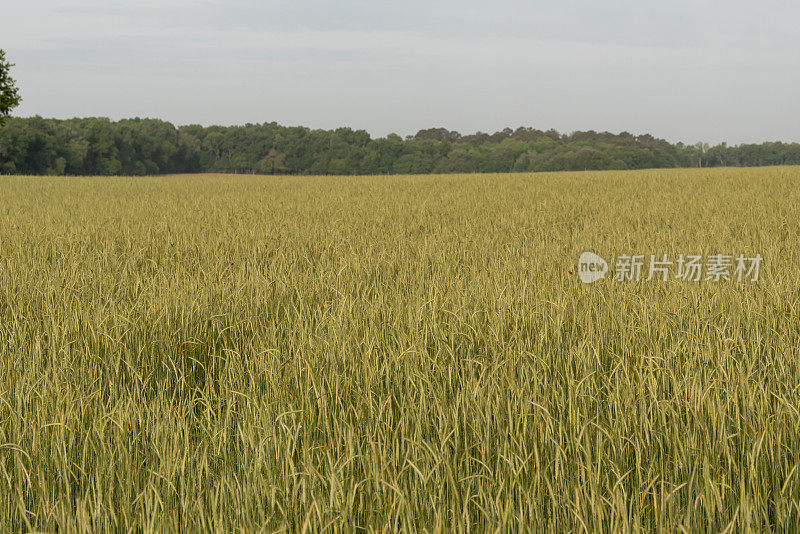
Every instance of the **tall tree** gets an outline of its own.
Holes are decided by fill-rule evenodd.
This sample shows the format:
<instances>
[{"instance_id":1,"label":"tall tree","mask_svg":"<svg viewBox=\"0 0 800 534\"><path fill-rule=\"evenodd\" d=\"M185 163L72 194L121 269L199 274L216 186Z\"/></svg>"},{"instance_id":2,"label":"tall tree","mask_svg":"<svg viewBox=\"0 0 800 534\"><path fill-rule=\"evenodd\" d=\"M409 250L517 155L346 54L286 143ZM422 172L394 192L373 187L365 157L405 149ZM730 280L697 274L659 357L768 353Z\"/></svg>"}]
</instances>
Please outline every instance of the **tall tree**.
<instances>
[{"instance_id":1,"label":"tall tree","mask_svg":"<svg viewBox=\"0 0 800 534\"><path fill-rule=\"evenodd\" d=\"M15 82L10 75L10 70L13 65L6 60L4 51L0 49L0 125L9 114L12 109L19 105L21 101Z\"/></svg>"}]
</instances>

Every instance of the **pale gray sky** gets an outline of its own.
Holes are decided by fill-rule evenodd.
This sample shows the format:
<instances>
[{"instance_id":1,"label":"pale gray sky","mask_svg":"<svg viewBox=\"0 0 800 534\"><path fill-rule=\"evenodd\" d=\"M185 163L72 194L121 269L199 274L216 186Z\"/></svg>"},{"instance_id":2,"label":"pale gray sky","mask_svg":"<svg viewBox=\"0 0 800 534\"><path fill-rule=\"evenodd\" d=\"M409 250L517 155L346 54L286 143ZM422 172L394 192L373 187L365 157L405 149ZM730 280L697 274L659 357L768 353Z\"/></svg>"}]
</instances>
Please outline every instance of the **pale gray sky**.
<instances>
[{"instance_id":1,"label":"pale gray sky","mask_svg":"<svg viewBox=\"0 0 800 534\"><path fill-rule=\"evenodd\" d=\"M755 142L766 140L800 141L800 4L795 0L692 0L462 1L184 0L88 1L29 0L4 4L0 21L0 47L6 50L25 101L15 114L65 118L76 116L158 117L180 124L238 124L274 121L323 129L344 126L366 129L374 135L413 133L422 128L441 126L467 133L521 126L568 131L588 129L648 133L674 141Z\"/></svg>"}]
</instances>

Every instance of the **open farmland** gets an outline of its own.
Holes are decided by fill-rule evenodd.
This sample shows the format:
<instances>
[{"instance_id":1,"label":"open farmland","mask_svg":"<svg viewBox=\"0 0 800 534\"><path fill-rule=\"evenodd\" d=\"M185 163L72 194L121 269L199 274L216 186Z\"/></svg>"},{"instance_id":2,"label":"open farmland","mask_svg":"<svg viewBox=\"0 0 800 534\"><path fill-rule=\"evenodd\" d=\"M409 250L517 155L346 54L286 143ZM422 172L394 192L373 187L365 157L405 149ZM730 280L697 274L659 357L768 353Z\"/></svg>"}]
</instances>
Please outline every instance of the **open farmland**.
<instances>
[{"instance_id":1,"label":"open farmland","mask_svg":"<svg viewBox=\"0 0 800 534\"><path fill-rule=\"evenodd\" d=\"M191 176L90 178L0 177L0 531L208 530L469 531L570 530L790 530L800 519L800 167L487 175L332 177ZM743 254L764 256L759 282L614 281L611 276L592 285L581 283L575 270L583 251L593 251L609 260L618 254Z\"/></svg>"}]
</instances>

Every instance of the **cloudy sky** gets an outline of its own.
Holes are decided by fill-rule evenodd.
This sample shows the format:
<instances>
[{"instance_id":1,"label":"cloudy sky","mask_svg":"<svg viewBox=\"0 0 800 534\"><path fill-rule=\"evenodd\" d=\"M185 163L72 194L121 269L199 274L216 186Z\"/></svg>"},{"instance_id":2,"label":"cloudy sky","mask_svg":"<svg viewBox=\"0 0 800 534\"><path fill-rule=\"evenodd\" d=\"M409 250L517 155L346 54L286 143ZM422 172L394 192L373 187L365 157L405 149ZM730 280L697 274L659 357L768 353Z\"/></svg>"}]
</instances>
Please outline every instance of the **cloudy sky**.
<instances>
[{"instance_id":1,"label":"cloudy sky","mask_svg":"<svg viewBox=\"0 0 800 534\"><path fill-rule=\"evenodd\" d=\"M15 114L64 118L76 116L158 117L180 124L236 124L277 121L282 124L327 128L346 126L365 129L374 135L409 134L426 127L445 127L466 133L522 126L569 131L588 129L648 133L674 141L749 142L768 140L800 141L800 4L795 0L606 0L548 1L406 0L399 2L340 0L142 0L121 2L105 0L27 0L5 4L0 22L0 45L12 62L24 101Z\"/></svg>"}]
</instances>

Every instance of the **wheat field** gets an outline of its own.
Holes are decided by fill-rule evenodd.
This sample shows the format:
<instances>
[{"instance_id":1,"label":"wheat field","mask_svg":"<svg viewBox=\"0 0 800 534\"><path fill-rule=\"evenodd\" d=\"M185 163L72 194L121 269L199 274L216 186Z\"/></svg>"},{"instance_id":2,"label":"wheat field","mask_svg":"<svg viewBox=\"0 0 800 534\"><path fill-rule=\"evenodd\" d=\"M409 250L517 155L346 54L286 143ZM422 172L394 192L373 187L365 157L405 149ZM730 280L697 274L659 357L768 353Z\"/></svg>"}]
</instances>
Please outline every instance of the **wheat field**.
<instances>
[{"instance_id":1,"label":"wheat field","mask_svg":"<svg viewBox=\"0 0 800 534\"><path fill-rule=\"evenodd\" d=\"M800 167L487 175L334 177L188 176L97 178L0 177L0 530L62 532L241 531L422 532L560 532L793 531L800 519ZM578 256L588 249L608 259L620 254L761 254L764 259L758 282L657 281L581 283L575 271Z\"/></svg>"}]
</instances>

